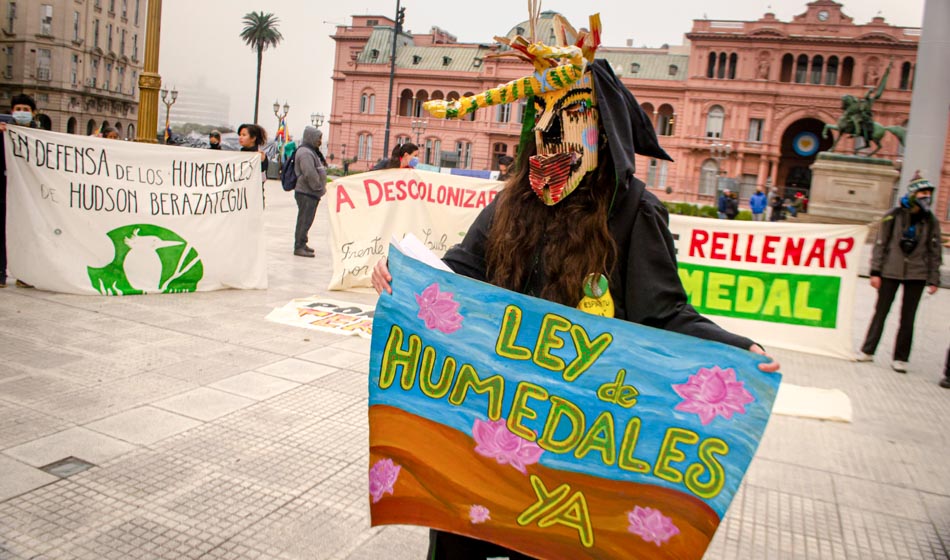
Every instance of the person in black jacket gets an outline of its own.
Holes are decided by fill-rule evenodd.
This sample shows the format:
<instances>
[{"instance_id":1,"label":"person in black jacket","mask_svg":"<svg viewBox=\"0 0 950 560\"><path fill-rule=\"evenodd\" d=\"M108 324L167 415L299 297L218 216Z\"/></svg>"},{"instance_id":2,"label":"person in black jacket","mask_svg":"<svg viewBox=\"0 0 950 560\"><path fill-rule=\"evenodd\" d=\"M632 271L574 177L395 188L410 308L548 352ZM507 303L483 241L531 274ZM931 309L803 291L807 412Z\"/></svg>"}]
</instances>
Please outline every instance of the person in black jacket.
<instances>
[{"instance_id":1,"label":"person in black jacket","mask_svg":"<svg viewBox=\"0 0 950 560\"><path fill-rule=\"evenodd\" d=\"M607 279L609 304L600 306L603 315L724 343L765 355L764 350L749 339L729 332L703 317L689 304L678 275L674 245L665 207L634 175L634 153L671 160L658 143L651 121L605 60L593 60L582 78L565 93L535 96L525 117L526 139L520 150L514 176L491 204L479 215L460 244L447 251L443 260L455 272L517 292L576 307L600 278ZM508 557L512 559L528 558L522 554L491 543L434 529L430 534L429 559ZM373 270L373 284L378 292L391 292L391 278L384 259ZM778 371L777 361L760 364L762 371Z\"/></svg>"},{"instance_id":2,"label":"person in black jacket","mask_svg":"<svg viewBox=\"0 0 950 560\"><path fill-rule=\"evenodd\" d=\"M0 122L0 288L6 287L7 273L6 236L6 198L7 190L5 148L5 140L6 122ZM19 94L12 97L10 116L13 124L35 128L34 120L36 109L36 104L32 97L26 94ZM17 279L17 285L21 287L29 287L31 286Z\"/></svg>"}]
</instances>

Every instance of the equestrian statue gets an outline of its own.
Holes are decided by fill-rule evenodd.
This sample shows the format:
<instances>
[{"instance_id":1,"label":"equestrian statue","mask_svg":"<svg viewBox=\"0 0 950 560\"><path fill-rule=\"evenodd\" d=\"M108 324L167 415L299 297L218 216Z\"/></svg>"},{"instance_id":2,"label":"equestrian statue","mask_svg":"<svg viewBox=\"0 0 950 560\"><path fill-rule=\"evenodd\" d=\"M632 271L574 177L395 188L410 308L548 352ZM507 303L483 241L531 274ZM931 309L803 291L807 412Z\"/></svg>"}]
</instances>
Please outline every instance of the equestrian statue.
<instances>
[{"instance_id":1,"label":"equestrian statue","mask_svg":"<svg viewBox=\"0 0 950 560\"><path fill-rule=\"evenodd\" d=\"M834 130L839 132L829 151L834 151L836 145L845 135L863 139L863 143L855 142L855 152L856 156L860 150L870 148L872 141L876 147L865 156L871 157L881 149L881 140L887 131L893 134L903 147L905 135L905 128L901 126L886 126L874 121L872 111L873 104L883 93L891 67L890 62L876 88L868 91L861 100L850 94L842 96L842 108L844 112L836 124L825 124L821 135L827 139L830 131Z\"/></svg>"}]
</instances>

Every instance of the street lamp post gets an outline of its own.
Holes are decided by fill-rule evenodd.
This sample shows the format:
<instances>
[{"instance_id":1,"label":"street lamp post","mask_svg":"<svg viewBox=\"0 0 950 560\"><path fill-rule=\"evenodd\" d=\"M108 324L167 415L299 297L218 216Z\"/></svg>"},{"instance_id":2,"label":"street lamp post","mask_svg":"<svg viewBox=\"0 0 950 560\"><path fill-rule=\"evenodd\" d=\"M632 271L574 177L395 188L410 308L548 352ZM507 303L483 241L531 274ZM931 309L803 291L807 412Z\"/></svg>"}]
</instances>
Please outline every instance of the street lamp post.
<instances>
[{"instance_id":1,"label":"street lamp post","mask_svg":"<svg viewBox=\"0 0 950 560\"><path fill-rule=\"evenodd\" d=\"M717 184L717 190L722 190L723 175L725 175L725 171L722 167L722 162L728 159L733 150L731 144L720 142L714 142L709 145L710 154L711 158L715 160L717 164L717 171L718 175Z\"/></svg>"},{"instance_id":2,"label":"street lamp post","mask_svg":"<svg viewBox=\"0 0 950 560\"><path fill-rule=\"evenodd\" d=\"M163 88L160 92L161 94L161 99L166 108L166 115L165 126L163 134L167 134L166 145L171 139L171 133L169 128L170 124L170 107L176 102L178 93L174 88L171 91L169 97L169 91Z\"/></svg>"},{"instance_id":3,"label":"street lamp post","mask_svg":"<svg viewBox=\"0 0 950 560\"><path fill-rule=\"evenodd\" d=\"M311 117L311 124L317 128L321 127L324 121L324 115L321 113L312 113L310 117Z\"/></svg>"},{"instance_id":4,"label":"street lamp post","mask_svg":"<svg viewBox=\"0 0 950 560\"><path fill-rule=\"evenodd\" d=\"M278 120L278 132L279 134L281 125L289 112L290 107L286 100L285 101L282 107L283 111L281 114L281 107L278 100L275 100L273 107L274 113ZM277 148L278 169L282 168L282 148L283 140L279 137L275 137Z\"/></svg>"},{"instance_id":5,"label":"street lamp post","mask_svg":"<svg viewBox=\"0 0 950 560\"><path fill-rule=\"evenodd\" d=\"M424 133L427 128L427 121L421 119L411 120L411 130L415 133L416 137L416 144L418 147L420 140L420 136Z\"/></svg>"}]
</instances>

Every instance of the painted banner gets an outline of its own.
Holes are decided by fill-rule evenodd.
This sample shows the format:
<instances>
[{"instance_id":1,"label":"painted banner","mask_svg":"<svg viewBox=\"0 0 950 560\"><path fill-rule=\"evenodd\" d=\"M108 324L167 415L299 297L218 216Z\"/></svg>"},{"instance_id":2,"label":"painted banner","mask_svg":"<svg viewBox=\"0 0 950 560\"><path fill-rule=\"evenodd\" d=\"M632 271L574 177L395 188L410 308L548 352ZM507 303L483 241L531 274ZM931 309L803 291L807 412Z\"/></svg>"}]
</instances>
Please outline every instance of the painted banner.
<instances>
[{"instance_id":1,"label":"painted banner","mask_svg":"<svg viewBox=\"0 0 950 560\"><path fill-rule=\"evenodd\" d=\"M851 331L856 283L862 248L869 228L863 225L772 223L719 220L682 216L671 216L670 228L675 236L680 277L693 307L725 328L749 337L766 346L773 346L849 359L853 356Z\"/></svg>"},{"instance_id":2,"label":"painted banner","mask_svg":"<svg viewBox=\"0 0 950 560\"><path fill-rule=\"evenodd\" d=\"M226 288L262 289L267 287L266 257L263 230L263 199L258 153L216 151L110 140L8 126L5 138L8 189L7 200L7 248L11 275L43 289L64 293L118 295L204 291Z\"/></svg>"},{"instance_id":3,"label":"painted banner","mask_svg":"<svg viewBox=\"0 0 950 560\"><path fill-rule=\"evenodd\" d=\"M406 524L426 526L491 541L535 557L547 559L701 558L736 492L766 426L781 376L761 373L756 366L765 358L725 345L593 315L428 267L392 249L390 256L393 294L381 296L377 304L370 367L370 449L369 490L373 525Z\"/></svg>"},{"instance_id":4,"label":"painted banner","mask_svg":"<svg viewBox=\"0 0 950 560\"><path fill-rule=\"evenodd\" d=\"M336 334L351 336L355 335L365 338L371 338L374 306L345 302L318 296L294 299L282 307L273 309L266 317L267 320L278 323Z\"/></svg>"},{"instance_id":5,"label":"painted banner","mask_svg":"<svg viewBox=\"0 0 950 560\"><path fill-rule=\"evenodd\" d=\"M399 237L411 232L440 258L447 249L460 241L480 211L492 201L503 184L497 181L407 169L390 169L358 174L337 179L328 185L327 204L329 211L331 234L330 238L333 273L329 290L341 290L359 287L369 287L372 268L385 254L392 235Z\"/></svg>"}]
</instances>

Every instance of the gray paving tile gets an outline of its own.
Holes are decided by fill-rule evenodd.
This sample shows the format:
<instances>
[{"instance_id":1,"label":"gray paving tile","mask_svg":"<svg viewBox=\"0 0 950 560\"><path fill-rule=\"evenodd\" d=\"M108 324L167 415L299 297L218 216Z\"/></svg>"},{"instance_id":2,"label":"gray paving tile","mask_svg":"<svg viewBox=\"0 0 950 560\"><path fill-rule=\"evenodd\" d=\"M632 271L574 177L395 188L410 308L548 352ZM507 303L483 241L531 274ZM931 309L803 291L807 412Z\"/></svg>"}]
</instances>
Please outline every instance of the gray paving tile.
<instances>
[{"instance_id":1,"label":"gray paving tile","mask_svg":"<svg viewBox=\"0 0 950 560\"><path fill-rule=\"evenodd\" d=\"M222 391L204 387L200 387L182 394L152 403L153 406L196 419L208 421L225 415L252 404L254 400Z\"/></svg>"},{"instance_id":2,"label":"gray paving tile","mask_svg":"<svg viewBox=\"0 0 950 560\"><path fill-rule=\"evenodd\" d=\"M114 415L85 425L89 429L121 440L140 445L147 445L192 428L201 424L198 420L149 406L145 406Z\"/></svg>"},{"instance_id":3,"label":"gray paving tile","mask_svg":"<svg viewBox=\"0 0 950 560\"><path fill-rule=\"evenodd\" d=\"M918 491L910 489L839 475L833 475L836 502L843 507L885 514L895 517L919 521L928 521L928 516Z\"/></svg>"},{"instance_id":4,"label":"gray paving tile","mask_svg":"<svg viewBox=\"0 0 950 560\"><path fill-rule=\"evenodd\" d=\"M0 470L3 474L0 478L0 502L43 486L61 480L55 476L42 471L34 467L0 454Z\"/></svg>"},{"instance_id":5,"label":"gray paving tile","mask_svg":"<svg viewBox=\"0 0 950 560\"><path fill-rule=\"evenodd\" d=\"M225 391L256 400L264 400L298 387L300 384L281 378L252 371L243 373L223 379L210 385L211 388Z\"/></svg>"},{"instance_id":6,"label":"gray paving tile","mask_svg":"<svg viewBox=\"0 0 950 560\"><path fill-rule=\"evenodd\" d=\"M342 349L319 349L296 356L300 359L312 361L317 363L344 368L351 368L358 365L366 360L366 354Z\"/></svg>"},{"instance_id":7,"label":"gray paving tile","mask_svg":"<svg viewBox=\"0 0 950 560\"><path fill-rule=\"evenodd\" d=\"M111 437L80 427L74 427L69 429L4 450L3 453L27 464L37 467L41 467L71 456L79 458L94 464L100 464L110 459L134 450L135 446Z\"/></svg>"},{"instance_id":8,"label":"gray paving tile","mask_svg":"<svg viewBox=\"0 0 950 560\"><path fill-rule=\"evenodd\" d=\"M304 360L292 358L288 358L283 360L257 368L257 371L270 375L282 378L299 383L308 383L324 377L336 371L336 367Z\"/></svg>"}]
</instances>

